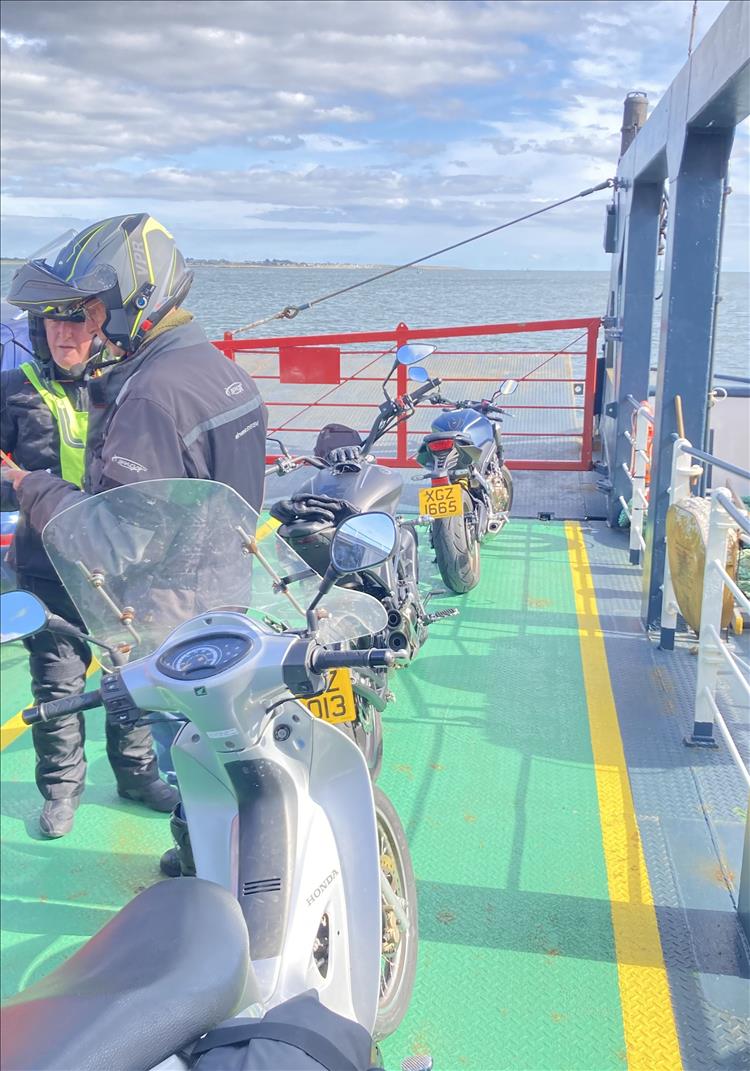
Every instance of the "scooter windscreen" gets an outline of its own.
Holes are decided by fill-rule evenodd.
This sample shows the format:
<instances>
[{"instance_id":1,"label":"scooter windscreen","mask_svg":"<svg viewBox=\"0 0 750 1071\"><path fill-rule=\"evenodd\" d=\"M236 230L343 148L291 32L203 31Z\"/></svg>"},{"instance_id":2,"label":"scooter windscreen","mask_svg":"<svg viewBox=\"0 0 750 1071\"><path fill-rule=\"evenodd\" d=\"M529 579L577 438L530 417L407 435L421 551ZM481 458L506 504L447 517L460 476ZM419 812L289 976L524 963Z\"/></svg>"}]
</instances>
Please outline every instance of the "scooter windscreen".
<instances>
[{"instance_id":1,"label":"scooter windscreen","mask_svg":"<svg viewBox=\"0 0 750 1071\"><path fill-rule=\"evenodd\" d=\"M276 630L305 628L306 610L319 589L320 577L276 534L272 523L261 523L258 515L232 488L216 482L191 479L167 479L132 484L82 499L51 520L43 532L44 547L91 635L110 646L131 648L130 659L139 659L153 652L177 625L205 612L222 609L246 613ZM379 602L364 593L334 587L318 606L320 644L344 642L380 632L387 624L387 614ZM112 666L104 651L97 653L104 665Z\"/></svg>"}]
</instances>

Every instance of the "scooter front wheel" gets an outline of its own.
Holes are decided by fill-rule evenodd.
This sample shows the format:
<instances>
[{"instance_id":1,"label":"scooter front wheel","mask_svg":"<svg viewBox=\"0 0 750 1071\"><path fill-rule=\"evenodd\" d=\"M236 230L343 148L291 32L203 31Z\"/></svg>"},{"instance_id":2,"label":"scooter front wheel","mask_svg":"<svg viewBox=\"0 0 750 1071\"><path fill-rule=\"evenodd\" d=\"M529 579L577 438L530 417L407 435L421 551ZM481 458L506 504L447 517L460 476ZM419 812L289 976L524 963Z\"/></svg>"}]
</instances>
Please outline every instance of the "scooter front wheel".
<instances>
[{"instance_id":1,"label":"scooter front wheel","mask_svg":"<svg viewBox=\"0 0 750 1071\"><path fill-rule=\"evenodd\" d=\"M374 787L381 880L382 931L380 993L374 1032L375 1041L392 1034L401 1023L409 1007L416 973L418 944L418 913L416 884L407 840L402 824L392 803L379 788Z\"/></svg>"}]
</instances>

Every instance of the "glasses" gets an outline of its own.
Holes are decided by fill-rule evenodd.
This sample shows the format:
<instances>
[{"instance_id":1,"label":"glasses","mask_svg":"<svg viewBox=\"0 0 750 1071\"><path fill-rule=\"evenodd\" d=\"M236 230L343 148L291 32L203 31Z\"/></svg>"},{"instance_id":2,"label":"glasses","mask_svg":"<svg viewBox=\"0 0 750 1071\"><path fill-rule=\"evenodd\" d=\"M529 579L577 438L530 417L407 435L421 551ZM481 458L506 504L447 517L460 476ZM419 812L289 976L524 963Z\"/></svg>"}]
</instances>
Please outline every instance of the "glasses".
<instances>
[{"instance_id":1,"label":"glasses","mask_svg":"<svg viewBox=\"0 0 750 1071\"><path fill-rule=\"evenodd\" d=\"M86 319L86 313L83 305L76 306L49 306L43 310L42 314L43 318L60 322L84 323Z\"/></svg>"}]
</instances>

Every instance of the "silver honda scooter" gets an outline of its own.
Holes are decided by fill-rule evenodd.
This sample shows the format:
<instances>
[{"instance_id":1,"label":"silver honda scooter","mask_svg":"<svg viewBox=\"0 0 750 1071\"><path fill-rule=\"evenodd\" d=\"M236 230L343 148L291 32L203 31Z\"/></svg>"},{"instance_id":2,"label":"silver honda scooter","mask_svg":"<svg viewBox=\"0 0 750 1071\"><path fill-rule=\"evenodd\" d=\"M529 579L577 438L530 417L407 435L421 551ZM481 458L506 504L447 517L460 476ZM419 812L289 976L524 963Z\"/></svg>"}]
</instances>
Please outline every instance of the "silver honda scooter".
<instances>
[{"instance_id":1,"label":"silver honda scooter","mask_svg":"<svg viewBox=\"0 0 750 1071\"><path fill-rule=\"evenodd\" d=\"M195 926L210 931L209 910L182 901L226 890L232 907L217 907L221 926L229 925L227 912L244 923L212 979L209 959L205 977L183 979L196 999L160 1018L152 995L140 1010L140 1024L98 1030L91 1007L82 1023L74 1015L50 1043L49 1019L71 996L70 979L49 977L16 998L4 1014L4 1035L17 1008L24 1025L12 1067L184 1068L191 1065L183 1047L219 1021L239 1012L256 1018L311 990L327 1010L358 1024L376 1041L395 1030L408 1008L416 968L417 924L416 890L405 835L391 803L371 782L365 761L353 741L336 726L313 716L301 700L326 694L329 670L386 664L397 656L371 643L387 624L387 612L374 598L333 583L388 559L397 536L391 516L365 513L340 525L333 542L331 566L322 581L231 488L204 480L159 480L123 487L80 501L50 522L43 535L46 549L87 627L106 670L99 691L43 704L23 715L28 724L99 705L122 722L142 711L175 713L186 721L172 748L198 879L179 879L160 887L162 930L171 932L170 949L194 941ZM71 630L26 593L16 592L3 624L3 643L48 627ZM160 969L146 953L140 990L136 964L131 964L127 984L136 1006ZM250 943L246 976L236 962L244 940ZM151 888L122 910L144 921L133 905L157 891ZM33 1029L34 1001L48 1025ZM206 997L227 990L206 1015ZM107 967L94 955L94 974ZM103 930L77 956L104 937ZM149 1016L160 1024L149 1030Z\"/></svg>"}]
</instances>

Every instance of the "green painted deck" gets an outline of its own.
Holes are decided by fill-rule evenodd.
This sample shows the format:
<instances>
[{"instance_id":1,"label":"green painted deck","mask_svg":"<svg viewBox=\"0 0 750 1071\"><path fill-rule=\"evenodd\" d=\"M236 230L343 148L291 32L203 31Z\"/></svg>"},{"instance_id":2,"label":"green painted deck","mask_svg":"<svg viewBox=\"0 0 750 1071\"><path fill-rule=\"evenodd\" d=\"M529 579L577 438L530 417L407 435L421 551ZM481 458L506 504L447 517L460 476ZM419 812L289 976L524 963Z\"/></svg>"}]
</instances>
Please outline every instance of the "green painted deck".
<instances>
[{"instance_id":1,"label":"green painted deck","mask_svg":"<svg viewBox=\"0 0 750 1071\"><path fill-rule=\"evenodd\" d=\"M592 590L586 588L587 562L575 564L584 542L579 526L516 520L482 549L483 573L479 587L456 602L462 615L436 624L418 660L395 676L396 701L385 713L385 764L380 784L395 803L409 836L419 889L420 943L418 973L412 1004L402 1027L382 1048L391 1071L411 1052L431 1052L437 1070L604 1071L629 1067L649 1071L678 1071L682 1066L659 934L627 778L619 766L622 747L616 721L596 723L611 694ZM87 713L89 780L73 833L61 841L46 842L35 831L40 802L34 784L30 734L20 734L2 753L2 992L5 997L42 976L78 947L140 889L158 879L158 856L169 843L168 820L117 799L104 750L101 716ZM27 702L24 651L6 647L2 659L4 724Z\"/></svg>"}]
</instances>

